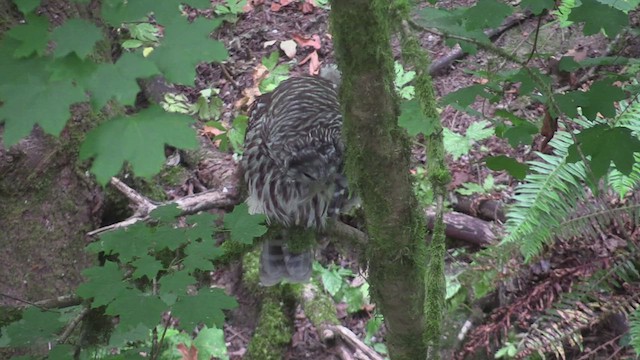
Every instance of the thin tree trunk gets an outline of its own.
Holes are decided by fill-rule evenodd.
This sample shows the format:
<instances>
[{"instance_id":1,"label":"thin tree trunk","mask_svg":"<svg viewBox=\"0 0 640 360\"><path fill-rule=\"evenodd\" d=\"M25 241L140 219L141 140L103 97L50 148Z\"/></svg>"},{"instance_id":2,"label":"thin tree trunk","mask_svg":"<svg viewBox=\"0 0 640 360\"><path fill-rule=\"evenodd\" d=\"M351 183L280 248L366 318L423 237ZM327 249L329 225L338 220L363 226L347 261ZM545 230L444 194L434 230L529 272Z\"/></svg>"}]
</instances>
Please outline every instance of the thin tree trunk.
<instances>
[{"instance_id":1,"label":"thin tree trunk","mask_svg":"<svg viewBox=\"0 0 640 360\"><path fill-rule=\"evenodd\" d=\"M341 100L345 117L343 130L347 149L346 169L350 183L362 199L370 242L366 251L369 264L369 279L374 299L384 315L388 329L387 343L392 360L424 359L427 352L424 315L426 250L424 240L425 232L424 217L412 191L409 169L410 147L405 131L397 126L398 103L393 84L393 60L390 43L390 2L382 0L333 0L331 16L337 61L343 73Z\"/></svg>"}]
</instances>

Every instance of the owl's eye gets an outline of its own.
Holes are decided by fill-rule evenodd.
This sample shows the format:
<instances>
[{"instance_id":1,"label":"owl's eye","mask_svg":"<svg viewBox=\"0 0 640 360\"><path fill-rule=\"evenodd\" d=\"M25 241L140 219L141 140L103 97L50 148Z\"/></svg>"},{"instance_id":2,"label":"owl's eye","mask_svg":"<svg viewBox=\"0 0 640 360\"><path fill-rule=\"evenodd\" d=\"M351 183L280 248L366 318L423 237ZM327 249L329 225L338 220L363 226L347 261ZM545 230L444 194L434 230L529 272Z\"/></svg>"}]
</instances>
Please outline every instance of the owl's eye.
<instances>
[{"instance_id":1,"label":"owl's eye","mask_svg":"<svg viewBox=\"0 0 640 360\"><path fill-rule=\"evenodd\" d=\"M303 176L304 176L309 179L312 180L316 180L316 178L311 174L307 172L303 172Z\"/></svg>"}]
</instances>

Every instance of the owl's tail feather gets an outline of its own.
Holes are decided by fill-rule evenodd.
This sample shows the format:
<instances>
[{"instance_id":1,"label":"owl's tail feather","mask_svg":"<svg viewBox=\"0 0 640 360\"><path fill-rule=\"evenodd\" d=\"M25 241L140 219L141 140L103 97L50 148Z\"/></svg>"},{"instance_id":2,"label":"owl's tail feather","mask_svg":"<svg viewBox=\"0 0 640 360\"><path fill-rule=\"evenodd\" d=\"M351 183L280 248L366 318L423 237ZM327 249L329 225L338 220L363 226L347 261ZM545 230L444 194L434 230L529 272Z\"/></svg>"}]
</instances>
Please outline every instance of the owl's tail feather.
<instances>
[{"instance_id":1,"label":"owl's tail feather","mask_svg":"<svg viewBox=\"0 0 640 360\"><path fill-rule=\"evenodd\" d=\"M263 286L272 286L284 280L291 283L296 283L307 282L310 278L312 270L312 266L313 254L311 249L300 253L293 253L288 250L284 240L280 239L268 239L263 242L263 247L260 258L260 272L259 270L260 281Z\"/></svg>"}]
</instances>

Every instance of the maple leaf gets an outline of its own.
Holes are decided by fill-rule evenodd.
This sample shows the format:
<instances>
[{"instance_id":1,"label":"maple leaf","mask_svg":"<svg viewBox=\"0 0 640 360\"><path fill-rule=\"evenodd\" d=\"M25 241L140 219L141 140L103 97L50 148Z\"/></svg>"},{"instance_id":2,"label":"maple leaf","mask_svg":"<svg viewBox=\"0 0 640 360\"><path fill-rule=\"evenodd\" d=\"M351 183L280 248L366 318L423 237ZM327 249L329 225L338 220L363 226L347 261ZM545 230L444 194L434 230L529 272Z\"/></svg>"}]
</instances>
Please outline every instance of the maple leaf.
<instances>
[{"instance_id":1,"label":"maple leaf","mask_svg":"<svg viewBox=\"0 0 640 360\"><path fill-rule=\"evenodd\" d=\"M164 39L160 45L154 50L149 58L153 60L169 81L181 84L192 84L196 76L195 69L198 64L205 61L221 62L228 57L228 53L223 43L210 38L210 33L222 23L221 18L213 21L203 18L199 18L191 23L184 21L178 21L166 26Z\"/></svg>"},{"instance_id":2,"label":"maple leaf","mask_svg":"<svg viewBox=\"0 0 640 360\"><path fill-rule=\"evenodd\" d=\"M29 76L21 82L0 84L0 101L5 102L0 108L0 123L4 120L5 124L3 139L5 147L13 146L23 137L29 134L35 124L39 124L46 133L57 136L60 134L70 116L69 105L86 100L85 95L81 88L68 81L62 81L50 82L45 78L38 76Z\"/></svg>"},{"instance_id":3,"label":"maple leaf","mask_svg":"<svg viewBox=\"0 0 640 360\"><path fill-rule=\"evenodd\" d=\"M194 120L190 117L182 114L167 113L158 106L153 106L132 116L125 116L112 119L102 124L88 133L80 150L80 159L95 158L91 169L100 184L106 184L121 168L125 161L129 163L138 176L148 177L157 173L165 161L164 145L169 144L177 147L193 149L197 148L198 144L195 130L189 127Z\"/></svg>"},{"instance_id":4,"label":"maple leaf","mask_svg":"<svg viewBox=\"0 0 640 360\"><path fill-rule=\"evenodd\" d=\"M592 35L598 33L601 29L605 31L605 35L610 38L614 37L624 28L628 25L629 20L629 16L623 12L613 7L601 3L595 0L582 0L582 6L573 9L567 19L576 22L584 22L583 34L588 35Z\"/></svg>"},{"instance_id":5,"label":"maple leaf","mask_svg":"<svg viewBox=\"0 0 640 360\"><path fill-rule=\"evenodd\" d=\"M176 346L178 350L182 355L182 360L198 360L198 349L193 344L187 349L186 345L183 343L181 343Z\"/></svg>"}]
</instances>

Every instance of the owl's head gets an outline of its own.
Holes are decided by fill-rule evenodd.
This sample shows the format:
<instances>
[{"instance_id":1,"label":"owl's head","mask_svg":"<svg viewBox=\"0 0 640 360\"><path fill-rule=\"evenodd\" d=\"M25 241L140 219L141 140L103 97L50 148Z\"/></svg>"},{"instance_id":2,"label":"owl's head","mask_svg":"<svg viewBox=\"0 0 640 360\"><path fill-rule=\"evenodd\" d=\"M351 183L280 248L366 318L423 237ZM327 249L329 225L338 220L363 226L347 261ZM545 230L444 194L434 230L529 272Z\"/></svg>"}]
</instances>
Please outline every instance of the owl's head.
<instances>
[{"instance_id":1,"label":"owl's head","mask_svg":"<svg viewBox=\"0 0 640 360\"><path fill-rule=\"evenodd\" d=\"M284 170L286 178L292 182L311 184L333 183L335 177L341 170L342 149L339 145L332 142L328 143L311 142L291 150L290 155L284 162Z\"/></svg>"}]
</instances>

